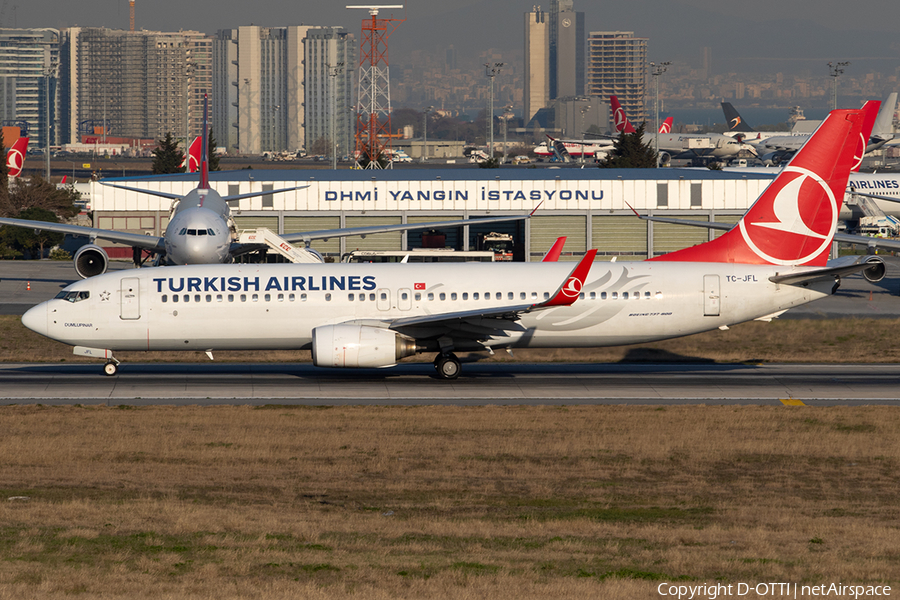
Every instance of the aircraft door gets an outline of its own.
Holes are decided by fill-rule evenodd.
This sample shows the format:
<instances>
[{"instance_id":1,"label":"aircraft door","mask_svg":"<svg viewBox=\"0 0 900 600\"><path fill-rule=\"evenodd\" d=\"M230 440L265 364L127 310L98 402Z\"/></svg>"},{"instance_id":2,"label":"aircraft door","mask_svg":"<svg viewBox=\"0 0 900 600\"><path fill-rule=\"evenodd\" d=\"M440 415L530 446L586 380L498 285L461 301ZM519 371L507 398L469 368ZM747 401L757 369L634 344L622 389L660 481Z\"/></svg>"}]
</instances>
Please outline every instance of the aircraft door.
<instances>
[{"instance_id":1,"label":"aircraft door","mask_svg":"<svg viewBox=\"0 0 900 600\"><path fill-rule=\"evenodd\" d=\"M120 318L124 320L133 320L140 319L140 291L139 278L131 278L122 278L120 285Z\"/></svg>"},{"instance_id":2,"label":"aircraft door","mask_svg":"<svg viewBox=\"0 0 900 600\"><path fill-rule=\"evenodd\" d=\"M403 311L407 311L411 309L412 298L412 294L409 288L402 288L398 290L398 308Z\"/></svg>"},{"instance_id":3,"label":"aircraft door","mask_svg":"<svg viewBox=\"0 0 900 600\"><path fill-rule=\"evenodd\" d=\"M377 305L378 310L385 311L390 310L391 306L391 296L390 289L382 288L377 290L376 295L377 293L376 307Z\"/></svg>"},{"instance_id":4,"label":"aircraft door","mask_svg":"<svg viewBox=\"0 0 900 600\"><path fill-rule=\"evenodd\" d=\"M704 300L704 316L720 316L720 298L721 294L720 285L720 279L718 275L704 275L704 290L703 294Z\"/></svg>"}]
</instances>

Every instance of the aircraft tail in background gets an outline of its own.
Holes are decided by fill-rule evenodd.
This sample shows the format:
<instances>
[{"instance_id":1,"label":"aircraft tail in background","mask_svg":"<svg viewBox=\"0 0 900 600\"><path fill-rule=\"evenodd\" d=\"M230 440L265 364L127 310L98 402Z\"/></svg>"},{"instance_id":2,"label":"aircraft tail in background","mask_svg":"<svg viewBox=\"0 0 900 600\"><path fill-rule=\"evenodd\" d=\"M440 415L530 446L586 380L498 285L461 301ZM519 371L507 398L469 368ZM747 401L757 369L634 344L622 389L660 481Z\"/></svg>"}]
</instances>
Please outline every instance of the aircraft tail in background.
<instances>
[{"instance_id":1,"label":"aircraft tail in background","mask_svg":"<svg viewBox=\"0 0 900 600\"><path fill-rule=\"evenodd\" d=\"M613 112L613 118L617 134L618 133L633 133L636 131L630 122L629 122L624 110L621 106L616 96L612 95L610 98L610 105Z\"/></svg>"},{"instance_id":2,"label":"aircraft tail in background","mask_svg":"<svg viewBox=\"0 0 900 600\"><path fill-rule=\"evenodd\" d=\"M15 178L20 176L24 166L24 161L30 137L20 137L9 149L7 155L7 165L9 177Z\"/></svg>"},{"instance_id":3,"label":"aircraft tail in background","mask_svg":"<svg viewBox=\"0 0 900 600\"><path fill-rule=\"evenodd\" d=\"M744 122L741 116L731 103L727 102L722 102L721 104L729 130L733 132L752 132L755 130Z\"/></svg>"}]
</instances>

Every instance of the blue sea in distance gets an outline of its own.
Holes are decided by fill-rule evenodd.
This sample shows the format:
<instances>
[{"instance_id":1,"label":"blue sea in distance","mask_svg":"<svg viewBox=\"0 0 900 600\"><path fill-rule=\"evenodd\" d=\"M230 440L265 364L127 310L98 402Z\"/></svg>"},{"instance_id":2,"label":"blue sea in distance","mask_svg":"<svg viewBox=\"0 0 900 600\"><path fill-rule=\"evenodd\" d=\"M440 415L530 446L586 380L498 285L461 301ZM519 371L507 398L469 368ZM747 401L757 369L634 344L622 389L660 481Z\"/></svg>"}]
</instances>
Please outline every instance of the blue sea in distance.
<instances>
[{"instance_id":1,"label":"blue sea in distance","mask_svg":"<svg viewBox=\"0 0 900 600\"><path fill-rule=\"evenodd\" d=\"M674 109L670 111L660 111L660 120L672 115L675 124L695 124L711 126L717 124L724 124L726 120L720 106L716 109ZM743 108L732 102L746 123L753 127L760 125L771 125L787 122L790 115L790 108L755 108L751 107ZM804 109L804 116L808 119L823 120L827 115L829 109L821 108ZM651 113L650 120L655 122L655 117Z\"/></svg>"}]
</instances>

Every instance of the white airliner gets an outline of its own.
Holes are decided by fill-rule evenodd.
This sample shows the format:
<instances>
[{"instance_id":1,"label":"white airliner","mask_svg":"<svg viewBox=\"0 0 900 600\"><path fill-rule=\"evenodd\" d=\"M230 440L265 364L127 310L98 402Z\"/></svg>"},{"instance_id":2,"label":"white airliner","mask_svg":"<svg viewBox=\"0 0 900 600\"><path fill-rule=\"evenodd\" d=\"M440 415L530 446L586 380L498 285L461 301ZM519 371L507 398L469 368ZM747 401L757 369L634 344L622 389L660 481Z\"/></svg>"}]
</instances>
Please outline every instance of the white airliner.
<instances>
[{"instance_id":1,"label":"white airliner","mask_svg":"<svg viewBox=\"0 0 900 600\"><path fill-rule=\"evenodd\" d=\"M434 352L438 377L453 380L461 370L454 352L537 347L593 347L647 342L702 332L754 319L768 320L793 307L833 294L844 275L873 267L852 257L827 261L862 122L861 110L834 111L731 231L710 242L642 262L593 263L593 250L574 268L560 262L514 263L192 265L109 273L71 284L53 298L27 311L21 320L28 329L75 347L75 354L106 359L105 373L116 374L118 362L112 354L119 350L173 351L190 349L208 352L233 349L311 349L314 364L321 367L388 367L415 353Z\"/></svg>"},{"instance_id":2,"label":"white airliner","mask_svg":"<svg viewBox=\"0 0 900 600\"><path fill-rule=\"evenodd\" d=\"M75 271L83 278L95 276L106 272L110 258L102 247L93 244L97 238L131 246L134 252L134 264L139 267L144 261L143 252L156 256L156 264L179 265L229 263L237 256L266 248L266 243L240 243L228 203L246 198L297 190L305 186L227 196L222 196L210 186L208 167L208 104L204 104L204 131L199 142L200 162L200 185L185 196L159 191L101 182L109 186L170 199L174 202L164 236L154 236L73 225L8 218L0 218L0 224L39 230L52 231L91 239L90 243L81 247L74 256ZM439 222L372 226L301 232L280 235L281 241L291 244L303 243L308 246L312 240L355 236L398 231L438 229L468 225L472 220L455 220ZM524 219L527 215L478 218L478 224L496 223ZM308 247L296 250L307 262L323 262L322 257L314 250Z\"/></svg>"}]
</instances>

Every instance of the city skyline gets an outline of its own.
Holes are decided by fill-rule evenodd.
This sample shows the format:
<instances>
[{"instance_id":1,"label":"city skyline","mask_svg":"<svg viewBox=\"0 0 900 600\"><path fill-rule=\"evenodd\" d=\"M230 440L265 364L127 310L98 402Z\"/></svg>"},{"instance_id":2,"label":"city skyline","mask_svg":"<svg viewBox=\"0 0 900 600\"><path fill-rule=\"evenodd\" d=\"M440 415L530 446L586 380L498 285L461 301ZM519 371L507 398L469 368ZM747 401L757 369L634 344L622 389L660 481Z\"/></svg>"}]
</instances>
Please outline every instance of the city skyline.
<instances>
[{"instance_id":1,"label":"city skyline","mask_svg":"<svg viewBox=\"0 0 900 600\"><path fill-rule=\"evenodd\" d=\"M574 6L585 13L585 31L627 30L650 39L649 60L672 60L699 66L702 46L712 47L714 73L779 71L795 75L807 70L825 70L824 64L831 60L851 61L860 71L896 69L900 63L900 42L896 42L895 25L900 18L900 4L890 0L860 0L848 11L846 3L833 0L783 2L763 0L753 4L752 11L735 0L639 0L601 5L583 0ZM434 0L414 0L393 15L407 20L391 38L391 53L396 60L418 49L439 53L452 45L462 54L474 55L492 48L505 52L523 47L521 16L536 4L533 0L460 0L451 4ZM355 33L366 11L345 9L343 4L315 3L296 9L286 9L284 4L263 0L250 4L227 0L184 3L173 0L136 1L136 28L160 31L195 30L214 35L217 30L252 24L273 28L290 25L341 26ZM45 0L28 4L8 4L2 19L4 27L93 27L128 28L128 0L110 0L82 5L57 0Z\"/></svg>"}]
</instances>

